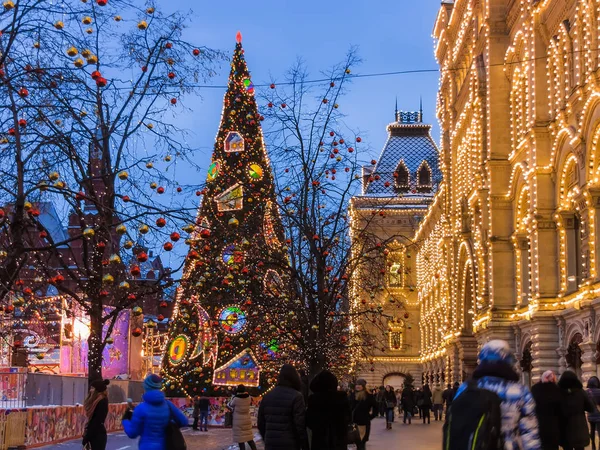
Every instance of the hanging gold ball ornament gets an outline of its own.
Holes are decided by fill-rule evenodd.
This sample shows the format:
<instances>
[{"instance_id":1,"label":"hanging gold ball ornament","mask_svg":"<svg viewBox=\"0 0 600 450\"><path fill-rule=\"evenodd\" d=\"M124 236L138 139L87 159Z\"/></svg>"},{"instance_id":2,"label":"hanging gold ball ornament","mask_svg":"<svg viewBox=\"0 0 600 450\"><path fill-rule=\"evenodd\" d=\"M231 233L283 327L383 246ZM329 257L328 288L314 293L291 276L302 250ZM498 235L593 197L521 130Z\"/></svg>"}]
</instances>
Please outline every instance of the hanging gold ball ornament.
<instances>
[{"instance_id":1,"label":"hanging gold ball ornament","mask_svg":"<svg viewBox=\"0 0 600 450\"><path fill-rule=\"evenodd\" d=\"M118 173L118 178L121 180L125 180L127 179L129 175L127 171L122 171Z\"/></svg>"},{"instance_id":2,"label":"hanging gold ball ornament","mask_svg":"<svg viewBox=\"0 0 600 450\"><path fill-rule=\"evenodd\" d=\"M117 23L118 22L122 21L122 17L119 15L115 16L114 15L114 19Z\"/></svg>"},{"instance_id":3,"label":"hanging gold ball ornament","mask_svg":"<svg viewBox=\"0 0 600 450\"><path fill-rule=\"evenodd\" d=\"M11 10L15 7L14 3L10 0L8 0L4 2L3 5L6 10Z\"/></svg>"},{"instance_id":4,"label":"hanging gold ball ornament","mask_svg":"<svg viewBox=\"0 0 600 450\"><path fill-rule=\"evenodd\" d=\"M0 260L1 260L6 258L8 254L7 251L3 250L0 250Z\"/></svg>"},{"instance_id":5,"label":"hanging gold ball ornament","mask_svg":"<svg viewBox=\"0 0 600 450\"><path fill-rule=\"evenodd\" d=\"M153 168L153 163L151 162L147 162L146 164L146 168L151 169Z\"/></svg>"},{"instance_id":6,"label":"hanging gold ball ornament","mask_svg":"<svg viewBox=\"0 0 600 450\"><path fill-rule=\"evenodd\" d=\"M45 357L45 353L37 353L36 356L37 359L40 360L44 359Z\"/></svg>"},{"instance_id":7,"label":"hanging gold ball ornament","mask_svg":"<svg viewBox=\"0 0 600 450\"><path fill-rule=\"evenodd\" d=\"M125 225L121 224L115 228L115 232L116 230L117 234L122 235L126 233L127 229Z\"/></svg>"},{"instance_id":8,"label":"hanging gold ball ornament","mask_svg":"<svg viewBox=\"0 0 600 450\"><path fill-rule=\"evenodd\" d=\"M142 308L139 306L135 306L132 310L133 315L136 316L140 316L143 312Z\"/></svg>"},{"instance_id":9,"label":"hanging gold ball ornament","mask_svg":"<svg viewBox=\"0 0 600 450\"><path fill-rule=\"evenodd\" d=\"M130 288L130 284L126 281L124 281L119 284L119 288L123 290L126 290Z\"/></svg>"},{"instance_id":10,"label":"hanging gold ball ornament","mask_svg":"<svg viewBox=\"0 0 600 450\"><path fill-rule=\"evenodd\" d=\"M125 249L130 249L132 248L134 244L133 241L129 240L125 242L124 245L123 245Z\"/></svg>"},{"instance_id":11,"label":"hanging gold ball ornament","mask_svg":"<svg viewBox=\"0 0 600 450\"><path fill-rule=\"evenodd\" d=\"M75 47L73 46L66 50L67 55L73 57L77 55L78 53L78 49Z\"/></svg>"},{"instance_id":12,"label":"hanging gold ball ornament","mask_svg":"<svg viewBox=\"0 0 600 450\"><path fill-rule=\"evenodd\" d=\"M85 58L87 58L92 54L90 50L89 49L85 49L81 51L81 56Z\"/></svg>"},{"instance_id":13,"label":"hanging gold ball ornament","mask_svg":"<svg viewBox=\"0 0 600 450\"><path fill-rule=\"evenodd\" d=\"M111 337L107 337L105 340L106 344L111 345L114 343L114 339Z\"/></svg>"},{"instance_id":14,"label":"hanging gold ball ornament","mask_svg":"<svg viewBox=\"0 0 600 450\"><path fill-rule=\"evenodd\" d=\"M85 63L81 58L77 58L73 63L75 67L79 68L83 67Z\"/></svg>"},{"instance_id":15,"label":"hanging gold ball ornament","mask_svg":"<svg viewBox=\"0 0 600 450\"><path fill-rule=\"evenodd\" d=\"M29 202L25 202L24 205L25 212L26 211L28 211L32 209L33 205Z\"/></svg>"},{"instance_id":16,"label":"hanging gold ball ornament","mask_svg":"<svg viewBox=\"0 0 600 450\"><path fill-rule=\"evenodd\" d=\"M119 255L115 254L114 254L110 256L109 261L112 264L119 264L121 263L121 259Z\"/></svg>"},{"instance_id":17,"label":"hanging gold ball ornament","mask_svg":"<svg viewBox=\"0 0 600 450\"><path fill-rule=\"evenodd\" d=\"M64 189L66 185L63 181L59 180L60 181L56 181L53 186L58 189Z\"/></svg>"},{"instance_id":18,"label":"hanging gold ball ornament","mask_svg":"<svg viewBox=\"0 0 600 450\"><path fill-rule=\"evenodd\" d=\"M114 282L114 278L111 274L107 274L102 277L102 282L105 284L111 284Z\"/></svg>"},{"instance_id":19,"label":"hanging gold ball ornament","mask_svg":"<svg viewBox=\"0 0 600 450\"><path fill-rule=\"evenodd\" d=\"M146 30L148 27L148 25L146 21L143 20L139 22L137 26L139 30Z\"/></svg>"},{"instance_id":20,"label":"hanging gold ball ornament","mask_svg":"<svg viewBox=\"0 0 600 450\"><path fill-rule=\"evenodd\" d=\"M93 20L90 16L86 16L82 19L82 23L86 25L92 24Z\"/></svg>"},{"instance_id":21,"label":"hanging gold ball ornament","mask_svg":"<svg viewBox=\"0 0 600 450\"><path fill-rule=\"evenodd\" d=\"M237 218L235 217L231 217L233 218L229 219L228 224L229 226L236 227L239 225L239 222Z\"/></svg>"},{"instance_id":22,"label":"hanging gold ball ornament","mask_svg":"<svg viewBox=\"0 0 600 450\"><path fill-rule=\"evenodd\" d=\"M90 238L94 236L95 234L95 233L94 229L90 228L85 228L82 233L85 238Z\"/></svg>"},{"instance_id":23,"label":"hanging gold ball ornament","mask_svg":"<svg viewBox=\"0 0 600 450\"><path fill-rule=\"evenodd\" d=\"M147 234L150 230L148 226L149 225L143 224L139 227L139 232L142 234Z\"/></svg>"},{"instance_id":24,"label":"hanging gold ball ornament","mask_svg":"<svg viewBox=\"0 0 600 450\"><path fill-rule=\"evenodd\" d=\"M87 63L90 64L97 64L98 60L97 56L95 55L90 55L87 59Z\"/></svg>"},{"instance_id":25,"label":"hanging gold ball ornament","mask_svg":"<svg viewBox=\"0 0 600 450\"><path fill-rule=\"evenodd\" d=\"M52 181L54 181L58 180L60 176L58 172L51 172L49 175L49 179Z\"/></svg>"},{"instance_id":26,"label":"hanging gold ball ornament","mask_svg":"<svg viewBox=\"0 0 600 450\"><path fill-rule=\"evenodd\" d=\"M190 233L194 231L195 227L193 224L187 224L181 229L184 231L188 233Z\"/></svg>"},{"instance_id":27,"label":"hanging gold ball ornament","mask_svg":"<svg viewBox=\"0 0 600 450\"><path fill-rule=\"evenodd\" d=\"M54 27L59 30L62 30L64 27L64 23L62 21L58 21L54 23Z\"/></svg>"},{"instance_id":28,"label":"hanging gold ball ornament","mask_svg":"<svg viewBox=\"0 0 600 450\"><path fill-rule=\"evenodd\" d=\"M172 158L171 155L166 155L164 159L166 162L170 162Z\"/></svg>"},{"instance_id":29,"label":"hanging gold ball ornament","mask_svg":"<svg viewBox=\"0 0 600 450\"><path fill-rule=\"evenodd\" d=\"M40 42L35 42L33 45L34 48L39 49L41 46Z\"/></svg>"},{"instance_id":30,"label":"hanging gold ball ornament","mask_svg":"<svg viewBox=\"0 0 600 450\"><path fill-rule=\"evenodd\" d=\"M152 182L150 185L151 190L152 189L156 189L158 185L157 184L156 182Z\"/></svg>"}]
</instances>

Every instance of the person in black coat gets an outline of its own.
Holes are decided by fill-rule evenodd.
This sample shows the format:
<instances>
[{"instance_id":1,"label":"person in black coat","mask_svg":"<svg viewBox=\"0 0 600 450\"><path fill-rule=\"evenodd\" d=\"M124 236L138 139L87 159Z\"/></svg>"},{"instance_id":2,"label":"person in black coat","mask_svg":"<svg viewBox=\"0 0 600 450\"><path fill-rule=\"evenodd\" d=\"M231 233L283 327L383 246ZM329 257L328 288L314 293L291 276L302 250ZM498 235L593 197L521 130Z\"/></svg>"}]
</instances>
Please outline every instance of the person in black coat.
<instances>
[{"instance_id":1,"label":"person in black coat","mask_svg":"<svg viewBox=\"0 0 600 450\"><path fill-rule=\"evenodd\" d=\"M536 414L539 426L539 436L544 450L558 450L560 443L561 399L561 392L556 383L556 375L551 371L545 371L542 376L540 382L536 383L531 389L531 393L536 403Z\"/></svg>"},{"instance_id":2,"label":"person in black coat","mask_svg":"<svg viewBox=\"0 0 600 450\"><path fill-rule=\"evenodd\" d=\"M561 391L561 446L566 450L582 450L590 444L590 436L586 418L585 412L595 412L596 408L585 391L581 382L573 371L565 371L562 375L558 384Z\"/></svg>"},{"instance_id":3,"label":"person in black coat","mask_svg":"<svg viewBox=\"0 0 600 450\"><path fill-rule=\"evenodd\" d=\"M366 444L370 438L371 420L378 415L379 406L374 396L368 393L366 386L366 382L363 378L356 381L355 389L356 389L354 402L351 403L352 417L353 423L355 423L358 427L360 435L360 440L357 444L357 450L362 450L366 449Z\"/></svg>"},{"instance_id":4,"label":"person in black coat","mask_svg":"<svg viewBox=\"0 0 600 450\"><path fill-rule=\"evenodd\" d=\"M309 396L306 414L306 426L312 430L311 450L347 450L346 441L349 423L351 419L350 405L346 393L337 390L338 381L334 374L325 370L315 376L309 386L313 394Z\"/></svg>"},{"instance_id":5,"label":"person in black coat","mask_svg":"<svg viewBox=\"0 0 600 450\"><path fill-rule=\"evenodd\" d=\"M386 428L392 430L392 424L394 420L394 409L397 403L396 395L393 390L392 386L389 385L385 387L384 398L386 409Z\"/></svg>"},{"instance_id":6,"label":"person in black coat","mask_svg":"<svg viewBox=\"0 0 600 450\"><path fill-rule=\"evenodd\" d=\"M597 408L600 403L600 381L597 376L593 376L588 380L587 387L587 393L592 401ZM591 440L592 450L596 450L595 435L597 431L600 437L600 412L596 411L596 412L588 414L588 420L590 427L590 436Z\"/></svg>"},{"instance_id":7,"label":"person in black coat","mask_svg":"<svg viewBox=\"0 0 600 450\"><path fill-rule=\"evenodd\" d=\"M407 418L409 426L412 421L412 417L416 403L415 394L412 385L406 385L405 383L401 398L404 415L403 423L406 424Z\"/></svg>"},{"instance_id":8,"label":"person in black coat","mask_svg":"<svg viewBox=\"0 0 600 450\"><path fill-rule=\"evenodd\" d=\"M92 382L90 388L88 395L84 402L84 410L88 419L83 436L82 445L90 444L92 450L105 450L107 442L107 432L104 424L108 413L108 407L107 386L110 382L106 380L99 379Z\"/></svg>"},{"instance_id":9,"label":"person in black coat","mask_svg":"<svg viewBox=\"0 0 600 450\"><path fill-rule=\"evenodd\" d=\"M258 414L258 429L263 439L265 446L265 450L308 450L308 440L305 425L305 403L301 391L302 385L299 374L293 366L286 364L281 368L278 378L277 386L265 395L260 404Z\"/></svg>"},{"instance_id":10,"label":"person in black coat","mask_svg":"<svg viewBox=\"0 0 600 450\"><path fill-rule=\"evenodd\" d=\"M433 405L432 400L432 393L427 383L423 388L422 395L422 401L421 408L422 412L423 424L430 424L430 412Z\"/></svg>"}]
</instances>

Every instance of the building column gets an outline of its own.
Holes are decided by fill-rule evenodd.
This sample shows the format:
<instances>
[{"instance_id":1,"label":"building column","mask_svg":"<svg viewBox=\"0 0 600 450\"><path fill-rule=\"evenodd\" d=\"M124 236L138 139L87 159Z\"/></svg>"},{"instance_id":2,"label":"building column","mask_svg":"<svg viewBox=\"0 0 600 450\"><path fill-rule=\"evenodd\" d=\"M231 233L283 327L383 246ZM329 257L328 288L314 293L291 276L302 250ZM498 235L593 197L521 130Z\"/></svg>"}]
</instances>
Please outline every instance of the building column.
<instances>
[{"instance_id":1,"label":"building column","mask_svg":"<svg viewBox=\"0 0 600 450\"><path fill-rule=\"evenodd\" d=\"M558 374L559 370L559 359L557 355L557 348L559 345L559 336L555 318L548 315L548 317L537 317L533 319L532 330L532 366L533 366L531 374L532 378L532 383L538 382L542 374L547 370L551 370Z\"/></svg>"},{"instance_id":2,"label":"building column","mask_svg":"<svg viewBox=\"0 0 600 450\"><path fill-rule=\"evenodd\" d=\"M582 351L582 380L585 384L590 377L597 375L596 352L596 344L592 341L586 341L579 345Z\"/></svg>"},{"instance_id":3,"label":"building column","mask_svg":"<svg viewBox=\"0 0 600 450\"><path fill-rule=\"evenodd\" d=\"M477 353L478 345L476 339L472 337L463 336L465 337L459 337L458 344L460 367L460 376L458 381L464 381L470 378L477 365Z\"/></svg>"}]
</instances>

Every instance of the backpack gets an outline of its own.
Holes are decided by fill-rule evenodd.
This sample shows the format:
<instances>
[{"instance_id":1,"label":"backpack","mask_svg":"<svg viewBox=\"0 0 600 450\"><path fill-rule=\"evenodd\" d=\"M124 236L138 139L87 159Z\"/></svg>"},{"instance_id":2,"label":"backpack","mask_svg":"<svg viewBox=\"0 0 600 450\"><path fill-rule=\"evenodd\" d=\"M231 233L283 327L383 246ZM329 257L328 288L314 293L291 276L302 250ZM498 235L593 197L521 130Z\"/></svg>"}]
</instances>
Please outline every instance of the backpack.
<instances>
[{"instance_id":1,"label":"backpack","mask_svg":"<svg viewBox=\"0 0 600 450\"><path fill-rule=\"evenodd\" d=\"M453 400L447 415L443 431L443 450L500 450L504 449L501 431L501 422L502 418L501 407L501 400L497 394L488 390L479 388L476 381L469 381L464 391Z\"/></svg>"}]
</instances>

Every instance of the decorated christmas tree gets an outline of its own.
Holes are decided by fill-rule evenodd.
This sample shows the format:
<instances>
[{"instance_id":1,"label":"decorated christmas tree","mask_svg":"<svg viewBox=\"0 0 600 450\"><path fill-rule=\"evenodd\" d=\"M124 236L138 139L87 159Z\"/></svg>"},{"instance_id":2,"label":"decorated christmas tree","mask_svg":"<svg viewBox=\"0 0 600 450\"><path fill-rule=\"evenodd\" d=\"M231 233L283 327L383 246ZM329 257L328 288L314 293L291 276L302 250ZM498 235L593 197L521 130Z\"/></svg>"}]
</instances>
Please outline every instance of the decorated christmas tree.
<instances>
[{"instance_id":1,"label":"decorated christmas tree","mask_svg":"<svg viewBox=\"0 0 600 450\"><path fill-rule=\"evenodd\" d=\"M244 57L240 34L238 33L220 125L197 219L188 241L190 248L186 262L163 364L167 395L195 395L201 393L217 394L225 388L243 384L262 391L269 387L281 362L282 351L285 345L277 334L276 320L284 311L287 300L284 289L288 264L282 229L275 200L274 180L266 151L251 79Z\"/></svg>"}]
</instances>

